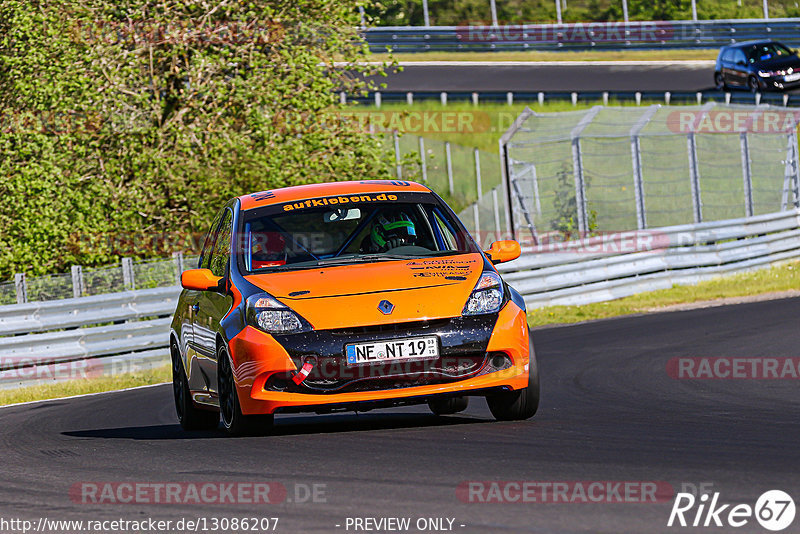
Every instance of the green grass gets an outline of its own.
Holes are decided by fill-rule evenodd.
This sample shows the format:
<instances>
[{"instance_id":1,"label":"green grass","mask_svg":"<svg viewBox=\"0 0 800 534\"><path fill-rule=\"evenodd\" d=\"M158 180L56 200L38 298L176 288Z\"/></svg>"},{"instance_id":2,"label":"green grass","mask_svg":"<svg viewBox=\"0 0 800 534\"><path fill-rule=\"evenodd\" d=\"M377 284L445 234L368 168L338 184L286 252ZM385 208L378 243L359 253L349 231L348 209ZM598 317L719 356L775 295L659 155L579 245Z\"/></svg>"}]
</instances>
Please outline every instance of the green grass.
<instances>
[{"instance_id":1,"label":"green grass","mask_svg":"<svg viewBox=\"0 0 800 534\"><path fill-rule=\"evenodd\" d=\"M609 51L565 51L561 52L533 51L505 52L433 52L411 53L374 54L370 57L372 61L388 61L394 59L400 62L409 61L494 61L498 62L515 61L571 61L580 62L603 61L677 61L716 60L718 49L705 49L703 50L631 50Z\"/></svg>"},{"instance_id":2,"label":"green grass","mask_svg":"<svg viewBox=\"0 0 800 534\"><path fill-rule=\"evenodd\" d=\"M67 397L71 396L110 391L155 384L171 381L171 368L168 364L161 367L139 372L99 378L67 381L6 390L0 390L0 405L4 405L41 400Z\"/></svg>"},{"instance_id":3,"label":"green grass","mask_svg":"<svg viewBox=\"0 0 800 534\"><path fill-rule=\"evenodd\" d=\"M794 261L767 269L727 276L723 276L691 286L675 286L669 289L643 293L617 300L580 306L555 306L531 310L528 314L529 323L531 327L555 324L568 324L591 320L650 312L667 306L717 300L724 298L749 296L800 289L800 262Z\"/></svg>"}]
</instances>

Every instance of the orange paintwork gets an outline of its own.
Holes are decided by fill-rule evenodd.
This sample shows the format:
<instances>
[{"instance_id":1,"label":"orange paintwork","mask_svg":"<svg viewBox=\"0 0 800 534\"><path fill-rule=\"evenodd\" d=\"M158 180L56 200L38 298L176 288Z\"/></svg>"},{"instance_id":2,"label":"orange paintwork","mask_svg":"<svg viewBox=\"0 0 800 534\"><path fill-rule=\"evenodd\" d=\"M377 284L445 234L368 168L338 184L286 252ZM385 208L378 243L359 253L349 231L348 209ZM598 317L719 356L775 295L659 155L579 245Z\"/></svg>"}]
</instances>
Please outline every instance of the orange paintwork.
<instances>
[{"instance_id":1,"label":"orange paintwork","mask_svg":"<svg viewBox=\"0 0 800 534\"><path fill-rule=\"evenodd\" d=\"M222 277L214 276L210 269L192 269L183 272L181 275L181 284L183 288L187 289L203 291L217 287Z\"/></svg>"},{"instance_id":2,"label":"orange paintwork","mask_svg":"<svg viewBox=\"0 0 800 534\"><path fill-rule=\"evenodd\" d=\"M447 384L437 384L389 390L343 393L332 395L305 394L264 391L264 385L270 374L284 370L297 370L283 348L269 335L250 327L246 328L229 343L234 366L242 412L246 414L260 414L273 413L279 408L402 398L443 393L454 393L499 386L507 386L513 389L522 389L528 386L528 334L524 312L511 301L501 311L491 337L488 350L505 352L512 358L513 368Z\"/></svg>"},{"instance_id":3,"label":"orange paintwork","mask_svg":"<svg viewBox=\"0 0 800 534\"><path fill-rule=\"evenodd\" d=\"M430 192L429 188L415 182L399 181L407 186L397 186L398 181L351 181L349 182L333 182L295 186L273 190L266 194L256 194L240 196L241 209L246 210L269 205L337 195L380 193Z\"/></svg>"},{"instance_id":4,"label":"orange paintwork","mask_svg":"<svg viewBox=\"0 0 800 534\"><path fill-rule=\"evenodd\" d=\"M247 276L247 280L268 292L310 322L315 329L328 329L346 326L351 327L395 323L415 320L454 317L460 314L483 269L483 260L478 253L436 259L404 260L265 274ZM386 316L378 310L377 305L384 297L396 305L392 314ZM292 298L288 293L301 290L309 292ZM464 280L447 279L446 276L456 276Z\"/></svg>"},{"instance_id":5,"label":"orange paintwork","mask_svg":"<svg viewBox=\"0 0 800 534\"><path fill-rule=\"evenodd\" d=\"M521 247L518 241L511 240L503 240L494 242L486 253L494 263L499 263L512 261L520 257L521 253Z\"/></svg>"}]
</instances>

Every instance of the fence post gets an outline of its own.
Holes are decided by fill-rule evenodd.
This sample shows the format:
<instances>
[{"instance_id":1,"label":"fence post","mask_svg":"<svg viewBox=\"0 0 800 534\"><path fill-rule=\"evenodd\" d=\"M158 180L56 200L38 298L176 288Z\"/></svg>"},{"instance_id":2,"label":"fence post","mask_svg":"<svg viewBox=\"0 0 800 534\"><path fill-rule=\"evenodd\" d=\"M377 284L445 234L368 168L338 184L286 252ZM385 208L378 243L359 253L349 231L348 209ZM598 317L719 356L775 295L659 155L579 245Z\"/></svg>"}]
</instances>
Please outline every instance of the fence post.
<instances>
[{"instance_id":1,"label":"fence post","mask_svg":"<svg viewBox=\"0 0 800 534\"><path fill-rule=\"evenodd\" d=\"M492 20L492 23L493 27L498 27L498 20L497 13L496 4L495 0L490 0L490 8Z\"/></svg>"},{"instance_id":2,"label":"fence post","mask_svg":"<svg viewBox=\"0 0 800 534\"><path fill-rule=\"evenodd\" d=\"M424 24L425 28L430 26L430 21L428 5L428 0L422 0L423 6L423 14Z\"/></svg>"},{"instance_id":3,"label":"fence post","mask_svg":"<svg viewBox=\"0 0 800 534\"><path fill-rule=\"evenodd\" d=\"M341 105L345 105L347 102L347 96L345 92L344 91L340 91L339 95L340 99L340 103Z\"/></svg>"},{"instance_id":4,"label":"fence post","mask_svg":"<svg viewBox=\"0 0 800 534\"><path fill-rule=\"evenodd\" d=\"M741 131L740 136L741 158L743 178L745 209L745 213L747 217L753 216L752 180L750 154L749 149L749 143L747 131Z\"/></svg>"},{"instance_id":5,"label":"fence post","mask_svg":"<svg viewBox=\"0 0 800 534\"><path fill-rule=\"evenodd\" d=\"M582 236L588 234L587 214L586 204L585 189L582 160L582 156L580 142L580 136L575 136L572 141L573 172L574 176L576 197L576 207L578 223L578 229Z\"/></svg>"},{"instance_id":6,"label":"fence post","mask_svg":"<svg viewBox=\"0 0 800 534\"><path fill-rule=\"evenodd\" d=\"M795 207L800 206L800 178L798 174L797 149L797 139L794 130L787 137L787 150L785 160L785 173L781 204L781 210L788 209L790 189L794 197L793 202Z\"/></svg>"},{"instance_id":7,"label":"fence post","mask_svg":"<svg viewBox=\"0 0 800 534\"><path fill-rule=\"evenodd\" d=\"M643 229L647 227L646 209L644 197L644 191L640 139L640 134L642 130L650 121L660 107L659 105L652 105L648 109L639 119L630 131L632 161L633 167L634 189L638 229Z\"/></svg>"},{"instance_id":8,"label":"fence post","mask_svg":"<svg viewBox=\"0 0 800 534\"><path fill-rule=\"evenodd\" d=\"M422 179L423 183L427 183L427 174L426 153L424 139L421 135L418 138L419 148L419 152L421 163L421 169Z\"/></svg>"},{"instance_id":9,"label":"fence post","mask_svg":"<svg viewBox=\"0 0 800 534\"><path fill-rule=\"evenodd\" d=\"M496 239L501 239L502 229L500 220L499 205L499 201L498 194L496 186L492 191L492 196L494 215L494 219L496 235Z\"/></svg>"},{"instance_id":10,"label":"fence post","mask_svg":"<svg viewBox=\"0 0 800 534\"><path fill-rule=\"evenodd\" d=\"M480 160L479 149L475 147L474 152L474 157L476 180L477 194L477 198L480 199L482 195L482 180L481 175Z\"/></svg>"},{"instance_id":11,"label":"fence post","mask_svg":"<svg viewBox=\"0 0 800 534\"><path fill-rule=\"evenodd\" d=\"M454 194L454 181L452 165L451 149L451 145L449 141L446 141L445 144L446 166L448 178L449 194L452 195Z\"/></svg>"},{"instance_id":12,"label":"fence post","mask_svg":"<svg viewBox=\"0 0 800 534\"><path fill-rule=\"evenodd\" d=\"M184 269L184 257L182 252L173 252L173 259L176 265L177 279L176 278L177 285L181 285L181 276Z\"/></svg>"},{"instance_id":13,"label":"fence post","mask_svg":"<svg viewBox=\"0 0 800 534\"><path fill-rule=\"evenodd\" d=\"M480 238L480 230L479 213L479 209L478 202L473 203L473 215L475 223L475 231L474 238L479 241L479 246L483 247L484 246Z\"/></svg>"},{"instance_id":14,"label":"fence post","mask_svg":"<svg viewBox=\"0 0 800 534\"><path fill-rule=\"evenodd\" d=\"M84 283L82 270L82 266L78 265L73 265L71 268L71 273L73 289L73 297L76 298L83 296L84 292Z\"/></svg>"},{"instance_id":15,"label":"fence post","mask_svg":"<svg viewBox=\"0 0 800 534\"><path fill-rule=\"evenodd\" d=\"M123 282L126 290L135 290L135 282L133 268L133 263L132 258L127 257L121 259L121 265L123 277Z\"/></svg>"},{"instance_id":16,"label":"fence post","mask_svg":"<svg viewBox=\"0 0 800 534\"><path fill-rule=\"evenodd\" d=\"M393 130L393 140L395 156L396 170L396 174L398 179L402 179L402 172L401 157L399 143L399 136L397 130Z\"/></svg>"},{"instance_id":17,"label":"fence post","mask_svg":"<svg viewBox=\"0 0 800 534\"><path fill-rule=\"evenodd\" d=\"M687 144L691 183L691 189L693 205L694 218L694 222L698 223L702 222L702 208L699 179L699 172L697 156L695 132L690 132L687 136Z\"/></svg>"},{"instance_id":18,"label":"fence post","mask_svg":"<svg viewBox=\"0 0 800 534\"><path fill-rule=\"evenodd\" d=\"M28 302L26 277L25 273L15 273L15 284L16 300L17 304L23 304Z\"/></svg>"},{"instance_id":19,"label":"fence post","mask_svg":"<svg viewBox=\"0 0 800 534\"><path fill-rule=\"evenodd\" d=\"M576 203L576 207L579 231L582 235L587 235L589 230L586 191L584 177L580 137L583 131L592 121L601 110L603 106L595 106L585 114L571 132L573 165L573 172L575 181Z\"/></svg>"}]
</instances>

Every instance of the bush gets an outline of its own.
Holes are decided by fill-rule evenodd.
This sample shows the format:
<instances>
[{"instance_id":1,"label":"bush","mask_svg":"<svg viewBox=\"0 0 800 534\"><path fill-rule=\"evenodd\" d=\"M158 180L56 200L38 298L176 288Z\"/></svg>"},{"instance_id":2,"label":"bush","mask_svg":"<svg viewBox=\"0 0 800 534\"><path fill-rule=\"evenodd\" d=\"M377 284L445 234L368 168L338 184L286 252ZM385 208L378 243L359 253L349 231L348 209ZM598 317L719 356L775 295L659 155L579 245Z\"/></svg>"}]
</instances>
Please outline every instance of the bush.
<instances>
[{"instance_id":1,"label":"bush","mask_svg":"<svg viewBox=\"0 0 800 534\"><path fill-rule=\"evenodd\" d=\"M255 0L212 4L199 0L160 3L152 0L4 0L0 5L0 191L0 280L20 271L36 274L64 270L71 264L98 265L117 261L120 255L161 256L176 248L181 236L205 232L216 210L231 196L289 185L333 180L390 177L391 160L378 142L347 121L318 120L339 109L337 90L357 91L366 88L361 74L382 73L382 68L355 65L369 53L357 34L359 16L354 2L335 0ZM121 252L107 243L133 243L132 248ZM335 60L350 63L348 70L332 68ZM173 235L152 246L152 235Z\"/></svg>"}]
</instances>

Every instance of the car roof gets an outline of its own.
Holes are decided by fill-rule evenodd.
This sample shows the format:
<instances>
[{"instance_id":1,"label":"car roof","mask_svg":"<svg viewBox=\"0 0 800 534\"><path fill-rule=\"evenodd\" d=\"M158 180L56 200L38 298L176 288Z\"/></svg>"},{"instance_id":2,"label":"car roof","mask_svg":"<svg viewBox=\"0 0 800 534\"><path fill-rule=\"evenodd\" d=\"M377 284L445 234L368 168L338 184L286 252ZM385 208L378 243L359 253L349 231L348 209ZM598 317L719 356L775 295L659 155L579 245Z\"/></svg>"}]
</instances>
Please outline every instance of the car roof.
<instances>
[{"instance_id":1,"label":"car roof","mask_svg":"<svg viewBox=\"0 0 800 534\"><path fill-rule=\"evenodd\" d=\"M431 193L430 188L416 182L401 180L364 180L362 181L352 181L330 182L300 185L263 191L238 197L241 204L241 209L247 210L280 203L341 195L400 192L416 192Z\"/></svg>"},{"instance_id":2,"label":"car roof","mask_svg":"<svg viewBox=\"0 0 800 534\"><path fill-rule=\"evenodd\" d=\"M725 46L723 49L735 49L742 48L750 46L771 43L775 43L777 42L770 39L763 39L759 40L753 40L741 42Z\"/></svg>"}]
</instances>

